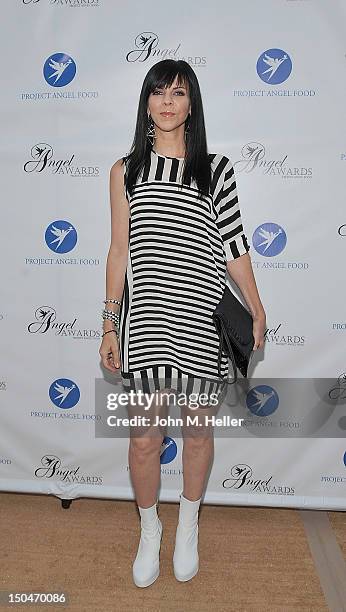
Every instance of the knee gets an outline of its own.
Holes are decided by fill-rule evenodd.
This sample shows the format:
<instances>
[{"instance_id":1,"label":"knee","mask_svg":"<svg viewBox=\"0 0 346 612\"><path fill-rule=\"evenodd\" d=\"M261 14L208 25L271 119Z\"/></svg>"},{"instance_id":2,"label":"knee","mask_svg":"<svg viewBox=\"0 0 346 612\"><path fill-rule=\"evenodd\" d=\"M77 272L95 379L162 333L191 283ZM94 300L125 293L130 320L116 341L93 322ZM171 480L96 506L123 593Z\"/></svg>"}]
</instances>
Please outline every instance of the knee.
<instances>
[{"instance_id":1,"label":"knee","mask_svg":"<svg viewBox=\"0 0 346 612\"><path fill-rule=\"evenodd\" d=\"M183 437L184 443L189 449L196 450L205 448L212 444L214 440L213 431L209 428L204 428L202 427L199 429L192 427L183 428Z\"/></svg>"},{"instance_id":2,"label":"knee","mask_svg":"<svg viewBox=\"0 0 346 612\"><path fill-rule=\"evenodd\" d=\"M144 458L155 454L159 454L160 452L163 440L163 436L152 436L154 437L146 436L142 436L140 437L135 437L130 439L129 449L131 453L133 453Z\"/></svg>"}]
</instances>

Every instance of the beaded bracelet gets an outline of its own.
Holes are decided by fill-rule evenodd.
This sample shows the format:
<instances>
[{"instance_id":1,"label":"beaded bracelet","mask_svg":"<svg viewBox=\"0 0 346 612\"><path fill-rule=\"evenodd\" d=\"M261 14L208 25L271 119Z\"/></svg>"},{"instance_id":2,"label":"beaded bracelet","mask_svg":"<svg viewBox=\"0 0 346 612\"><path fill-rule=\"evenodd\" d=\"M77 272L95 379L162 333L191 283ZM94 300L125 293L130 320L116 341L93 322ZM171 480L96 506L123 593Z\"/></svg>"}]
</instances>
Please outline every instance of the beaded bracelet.
<instances>
[{"instance_id":1,"label":"beaded bracelet","mask_svg":"<svg viewBox=\"0 0 346 612\"><path fill-rule=\"evenodd\" d=\"M116 299L108 299L104 300L104 302L105 304L109 302L110 303L115 303L121 305L122 302Z\"/></svg>"},{"instance_id":2,"label":"beaded bracelet","mask_svg":"<svg viewBox=\"0 0 346 612\"><path fill-rule=\"evenodd\" d=\"M114 313L113 311L109 311L104 309L102 312L102 316L103 320L107 319L111 320L116 323L120 322L119 321L119 313Z\"/></svg>"},{"instance_id":3,"label":"beaded bracelet","mask_svg":"<svg viewBox=\"0 0 346 612\"><path fill-rule=\"evenodd\" d=\"M102 313L104 316L109 315L115 318L119 318L119 313L113 312L115 311L103 309Z\"/></svg>"},{"instance_id":4,"label":"beaded bracelet","mask_svg":"<svg viewBox=\"0 0 346 612\"><path fill-rule=\"evenodd\" d=\"M114 324L116 327L116 329L106 330L108 331L103 332L102 337L107 333L111 332L111 331L116 333L118 340L119 338L119 313L117 313L112 310L107 310L105 307L102 311L102 319L105 320L111 320ZM108 300L108 298L102 301L106 304L109 302L110 303L115 303L121 305L121 301L117 299L109 298Z\"/></svg>"}]
</instances>

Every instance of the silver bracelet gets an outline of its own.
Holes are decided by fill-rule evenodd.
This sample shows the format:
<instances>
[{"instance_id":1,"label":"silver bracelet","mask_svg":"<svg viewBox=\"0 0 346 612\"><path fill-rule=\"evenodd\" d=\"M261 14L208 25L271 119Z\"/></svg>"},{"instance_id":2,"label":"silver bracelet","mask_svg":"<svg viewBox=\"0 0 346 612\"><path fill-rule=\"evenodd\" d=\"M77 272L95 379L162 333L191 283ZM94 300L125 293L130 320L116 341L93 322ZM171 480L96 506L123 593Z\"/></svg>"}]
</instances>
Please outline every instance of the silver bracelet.
<instances>
[{"instance_id":1,"label":"silver bracelet","mask_svg":"<svg viewBox=\"0 0 346 612\"><path fill-rule=\"evenodd\" d=\"M103 309L102 312L102 313L114 315L114 316L119 317L119 313L112 310Z\"/></svg>"},{"instance_id":2,"label":"silver bracelet","mask_svg":"<svg viewBox=\"0 0 346 612\"><path fill-rule=\"evenodd\" d=\"M115 303L121 305L122 302L116 299L108 299L104 300L104 302L105 304L109 302L110 303Z\"/></svg>"},{"instance_id":3,"label":"silver bracelet","mask_svg":"<svg viewBox=\"0 0 346 612\"><path fill-rule=\"evenodd\" d=\"M119 320L119 313L113 312L115 311L103 309L102 312L102 317L105 318L110 318L114 319Z\"/></svg>"},{"instance_id":4,"label":"silver bracelet","mask_svg":"<svg viewBox=\"0 0 346 612\"><path fill-rule=\"evenodd\" d=\"M119 324L119 320L117 317L113 317L110 313L110 315L107 315L103 314L102 317L103 321L108 320L112 321L116 329L119 330L120 325Z\"/></svg>"}]
</instances>

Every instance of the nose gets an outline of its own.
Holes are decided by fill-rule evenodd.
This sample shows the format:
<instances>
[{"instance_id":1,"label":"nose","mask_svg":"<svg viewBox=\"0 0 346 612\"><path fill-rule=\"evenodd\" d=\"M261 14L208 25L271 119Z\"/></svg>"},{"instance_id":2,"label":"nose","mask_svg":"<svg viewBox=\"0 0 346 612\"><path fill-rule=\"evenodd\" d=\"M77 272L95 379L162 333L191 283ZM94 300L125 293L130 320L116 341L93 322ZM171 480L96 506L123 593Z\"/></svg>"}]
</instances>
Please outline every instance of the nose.
<instances>
[{"instance_id":1,"label":"nose","mask_svg":"<svg viewBox=\"0 0 346 612\"><path fill-rule=\"evenodd\" d=\"M164 94L164 102L165 106L167 104L172 104L171 94L170 93L166 91Z\"/></svg>"}]
</instances>

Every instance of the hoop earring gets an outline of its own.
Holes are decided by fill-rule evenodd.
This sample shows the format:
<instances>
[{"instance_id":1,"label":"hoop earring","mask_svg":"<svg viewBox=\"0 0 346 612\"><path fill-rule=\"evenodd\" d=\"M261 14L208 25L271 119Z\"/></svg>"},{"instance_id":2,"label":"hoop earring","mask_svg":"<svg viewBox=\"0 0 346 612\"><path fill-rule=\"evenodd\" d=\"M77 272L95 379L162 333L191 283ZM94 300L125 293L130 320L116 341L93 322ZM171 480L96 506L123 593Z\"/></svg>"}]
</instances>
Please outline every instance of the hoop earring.
<instances>
[{"instance_id":1,"label":"hoop earring","mask_svg":"<svg viewBox=\"0 0 346 612\"><path fill-rule=\"evenodd\" d=\"M154 143L154 139L157 137L155 131L155 125L150 114L148 114L148 120L147 133L146 135L152 146Z\"/></svg>"}]
</instances>

